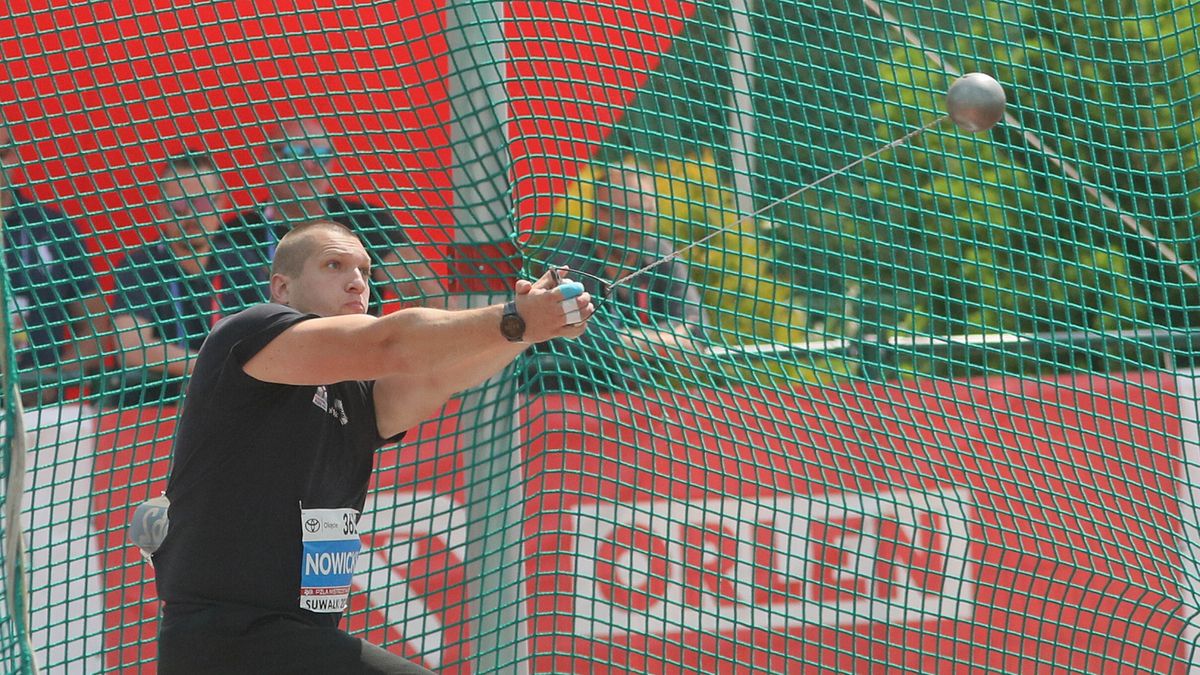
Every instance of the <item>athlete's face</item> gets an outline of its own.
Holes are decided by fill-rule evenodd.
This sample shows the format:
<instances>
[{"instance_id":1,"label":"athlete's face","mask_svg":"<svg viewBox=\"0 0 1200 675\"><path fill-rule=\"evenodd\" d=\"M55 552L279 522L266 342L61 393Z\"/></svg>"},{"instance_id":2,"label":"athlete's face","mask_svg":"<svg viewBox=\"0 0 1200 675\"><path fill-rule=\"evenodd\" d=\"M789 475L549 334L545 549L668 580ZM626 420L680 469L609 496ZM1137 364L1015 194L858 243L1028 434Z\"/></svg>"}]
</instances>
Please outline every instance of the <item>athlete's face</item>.
<instances>
[{"instance_id":1,"label":"athlete's face","mask_svg":"<svg viewBox=\"0 0 1200 675\"><path fill-rule=\"evenodd\" d=\"M370 259L365 249L355 236L343 233L329 231L312 234L317 240L299 275L294 278L287 278L284 284L284 303L299 311L316 314L323 317L366 313L368 304L370 271Z\"/></svg>"}]
</instances>

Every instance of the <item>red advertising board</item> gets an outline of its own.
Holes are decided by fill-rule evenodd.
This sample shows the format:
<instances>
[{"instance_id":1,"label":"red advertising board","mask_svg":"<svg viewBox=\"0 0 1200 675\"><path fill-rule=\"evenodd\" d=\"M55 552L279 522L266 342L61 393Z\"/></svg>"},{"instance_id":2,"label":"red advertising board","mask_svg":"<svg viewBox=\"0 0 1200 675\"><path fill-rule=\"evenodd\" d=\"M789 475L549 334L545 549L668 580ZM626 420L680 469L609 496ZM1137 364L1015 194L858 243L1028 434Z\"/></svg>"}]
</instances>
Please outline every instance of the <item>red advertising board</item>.
<instances>
[{"instance_id":1,"label":"red advertising board","mask_svg":"<svg viewBox=\"0 0 1200 675\"><path fill-rule=\"evenodd\" d=\"M0 12L0 58L6 70L0 91L21 159L14 177L37 196L75 218L95 255L94 268L103 275L128 249L158 237L152 207L161 198L151 185L164 158L189 146L213 150L239 210L265 198L261 146L273 120L315 115L325 120L341 164L334 178L338 193L358 195L391 208L417 242L444 246L455 238L451 115L446 3L437 0L340 6L282 2L263 8L136 0L120 5L17 0ZM509 115L514 205L523 228L532 228L618 123L627 104L653 72L696 5L676 0L654 0L638 4L513 2L506 5L504 27Z\"/></svg>"},{"instance_id":2,"label":"red advertising board","mask_svg":"<svg viewBox=\"0 0 1200 675\"><path fill-rule=\"evenodd\" d=\"M1035 382L1011 380L808 388L788 394L757 388L605 396L545 395L527 403L522 434L526 496L525 548L532 671L542 673L1043 672L1184 672L1177 547L1180 432L1173 380L1148 375L1118 380L1090 377ZM411 444L383 453L362 529L369 554L360 562L349 628L444 673L471 673L465 584L463 484L455 449L463 445L450 414L421 428ZM142 412L105 415L94 484L96 525L106 536L108 666L121 670L153 657L153 644L122 648L153 635L154 600L149 568L124 545L122 525L130 504L146 497L146 478L164 476L169 423L149 434Z\"/></svg>"}]
</instances>

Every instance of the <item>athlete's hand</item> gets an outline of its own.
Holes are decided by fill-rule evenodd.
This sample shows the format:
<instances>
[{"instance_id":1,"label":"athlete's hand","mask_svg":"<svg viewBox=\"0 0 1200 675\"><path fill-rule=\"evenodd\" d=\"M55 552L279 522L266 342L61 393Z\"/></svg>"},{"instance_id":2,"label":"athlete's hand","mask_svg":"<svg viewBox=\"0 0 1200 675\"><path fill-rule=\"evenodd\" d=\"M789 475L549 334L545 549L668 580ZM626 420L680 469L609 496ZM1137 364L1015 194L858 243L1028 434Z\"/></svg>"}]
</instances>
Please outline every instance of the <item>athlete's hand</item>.
<instances>
[{"instance_id":1,"label":"athlete's hand","mask_svg":"<svg viewBox=\"0 0 1200 675\"><path fill-rule=\"evenodd\" d=\"M557 285L569 281L567 268L550 269L534 282L519 279L515 286L517 309L526 324L525 341L535 343L561 337L572 339L579 337L586 329L587 323L594 312L590 294L585 292L573 299L580 311L581 321L574 325L565 325L566 315L562 308L563 296Z\"/></svg>"}]
</instances>

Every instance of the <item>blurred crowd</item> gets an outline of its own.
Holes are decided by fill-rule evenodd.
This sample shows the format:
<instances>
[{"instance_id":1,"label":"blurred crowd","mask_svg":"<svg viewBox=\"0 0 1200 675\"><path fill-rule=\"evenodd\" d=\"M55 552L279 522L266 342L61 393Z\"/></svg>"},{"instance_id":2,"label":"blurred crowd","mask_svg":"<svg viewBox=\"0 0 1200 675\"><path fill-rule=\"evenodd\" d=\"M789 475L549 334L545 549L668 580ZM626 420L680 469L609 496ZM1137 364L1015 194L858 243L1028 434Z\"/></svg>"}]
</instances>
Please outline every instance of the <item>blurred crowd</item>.
<instances>
[{"instance_id":1,"label":"blurred crowd","mask_svg":"<svg viewBox=\"0 0 1200 675\"><path fill-rule=\"evenodd\" d=\"M207 332L221 318L268 299L269 266L278 240L293 226L318 219L333 220L360 234L372 258L372 313L412 306L448 308L447 288L390 210L335 191L340 157L323 122L315 117L283 121L269 129L258 156L265 184L265 198L248 210L234 211L220 167L208 152L194 149L168 158L156 169L152 202L156 235L130 248L114 267L112 292L102 292L75 223L52 204L39 203L29 191L9 184L17 153L10 129L0 121L0 212L9 291L7 298L12 343L25 405L41 405L91 394L114 406L178 399ZM638 277L637 282L606 293L606 284L670 251L655 235L655 182L633 164L612 168L596 187L596 225L587 239L558 239L543 264L566 265L579 271L592 294L606 299L588 338L579 344L551 344L533 361L545 374L536 388L583 388L618 386L654 359L685 360L699 351L700 303L683 261L675 260Z\"/></svg>"},{"instance_id":2,"label":"blurred crowd","mask_svg":"<svg viewBox=\"0 0 1200 675\"><path fill-rule=\"evenodd\" d=\"M333 184L340 158L321 119L298 119L273 125L258 152L266 185L266 198L249 210L234 213L220 167L208 152L193 149L169 158L156 168L152 200L156 237L132 247L115 263L112 292L102 292L76 224L54 205L38 202L31 193L10 183L18 152L10 128L0 121L0 212L9 291L6 297L14 360L21 377L24 403L35 406L82 395L81 388L105 390L113 403L124 404L178 397L208 330L222 317L267 299L268 270L276 241L292 226L317 219L334 220L360 233L371 249L375 286L372 311L378 314L384 305L446 307L446 289L393 213L381 207L335 193Z\"/></svg>"}]
</instances>

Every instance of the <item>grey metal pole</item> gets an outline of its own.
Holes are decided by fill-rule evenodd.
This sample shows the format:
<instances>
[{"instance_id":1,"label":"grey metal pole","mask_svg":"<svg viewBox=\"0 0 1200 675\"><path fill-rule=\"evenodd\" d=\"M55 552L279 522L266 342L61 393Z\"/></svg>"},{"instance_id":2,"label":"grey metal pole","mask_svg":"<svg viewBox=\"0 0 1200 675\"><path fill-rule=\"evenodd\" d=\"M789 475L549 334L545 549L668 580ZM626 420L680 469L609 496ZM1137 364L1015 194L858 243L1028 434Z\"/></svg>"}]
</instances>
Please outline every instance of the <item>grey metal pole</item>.
<instances>
[{"instance_id":1,"label":"grey metal pole","mask_svg":"<svg viewBox=\"0 0 1200 675\"><path fill-rule=\"evenodd\" d=\"M506 48L502 24L504 3L487 0L453 0L447 4L445 33L449 51L449 66L447 80L451 111L452 180L454 199L452 210L456 227L456 241L477 244L492 244L509 240L513 230L509 179L510 161L506 128L508 121L507 94L505 86Z\"/></svg>"},{"instance_id":2,"label":"grey metal pole","mask_svg":"<svg viewBox=\"0 0 1200 675\"><path fill-rule=\"evenodd\" d=\"M458 423L463 443L467 521L466 568L475 673L526 673L528 666L523 582L522 525L524 493L518 420L517 389L514 369L510 367L493 379L464 395ZM452 180L456 243L474 245L508 242L512 233L505 79L506 53L502 22L505 4L491 0L452 0L445 11L449 61L448 83L451 109ZM508 293L476 293L464 299L466 306L485 306L507 299Z\"/></svg>"},{"instance_id":3,"label":"grey metal pole","mask_svg":"<svg viewBox=\"0 0 1200 675\"><path fill-rule=\"evenodd\" d=\"M729 130L728 145L731 155L731 167L735 184L739 218L755 211L753 185L753 175L756 170L756 121L752 95L756 80L755 41L751 19L752 0L730 0L730 27L726 45L727 65L730 76L730 92L727 104L729 112L726 126Z\"/></svg>"},{"instance_id":4,"label":"grey metal pole","mask_svg":"<svg viewBox=\"0 0 1200 675\"><path fill-rule=\"evenodd\" d=\"M13 623L20 647L21 663L34 675L40 672L35 653L30 641L29 598L25 569L25 530L21 512L26 473L27 441L19 378L11 368L9 346L12 332L11 313L8 308L10 290L8 282L3 233L0 232L0 282L0 310L4 311L0 319L0 381L7 404L4 410L11 420L10 441L8 446L5 469L8 477L4 484L3 525L4 582L7 586L5 596L9 616ZM0 189L7 189L7 180L0 180ZM5 210L0 208L0 222L4 220Z\"/></svg>"}]
</instances>

